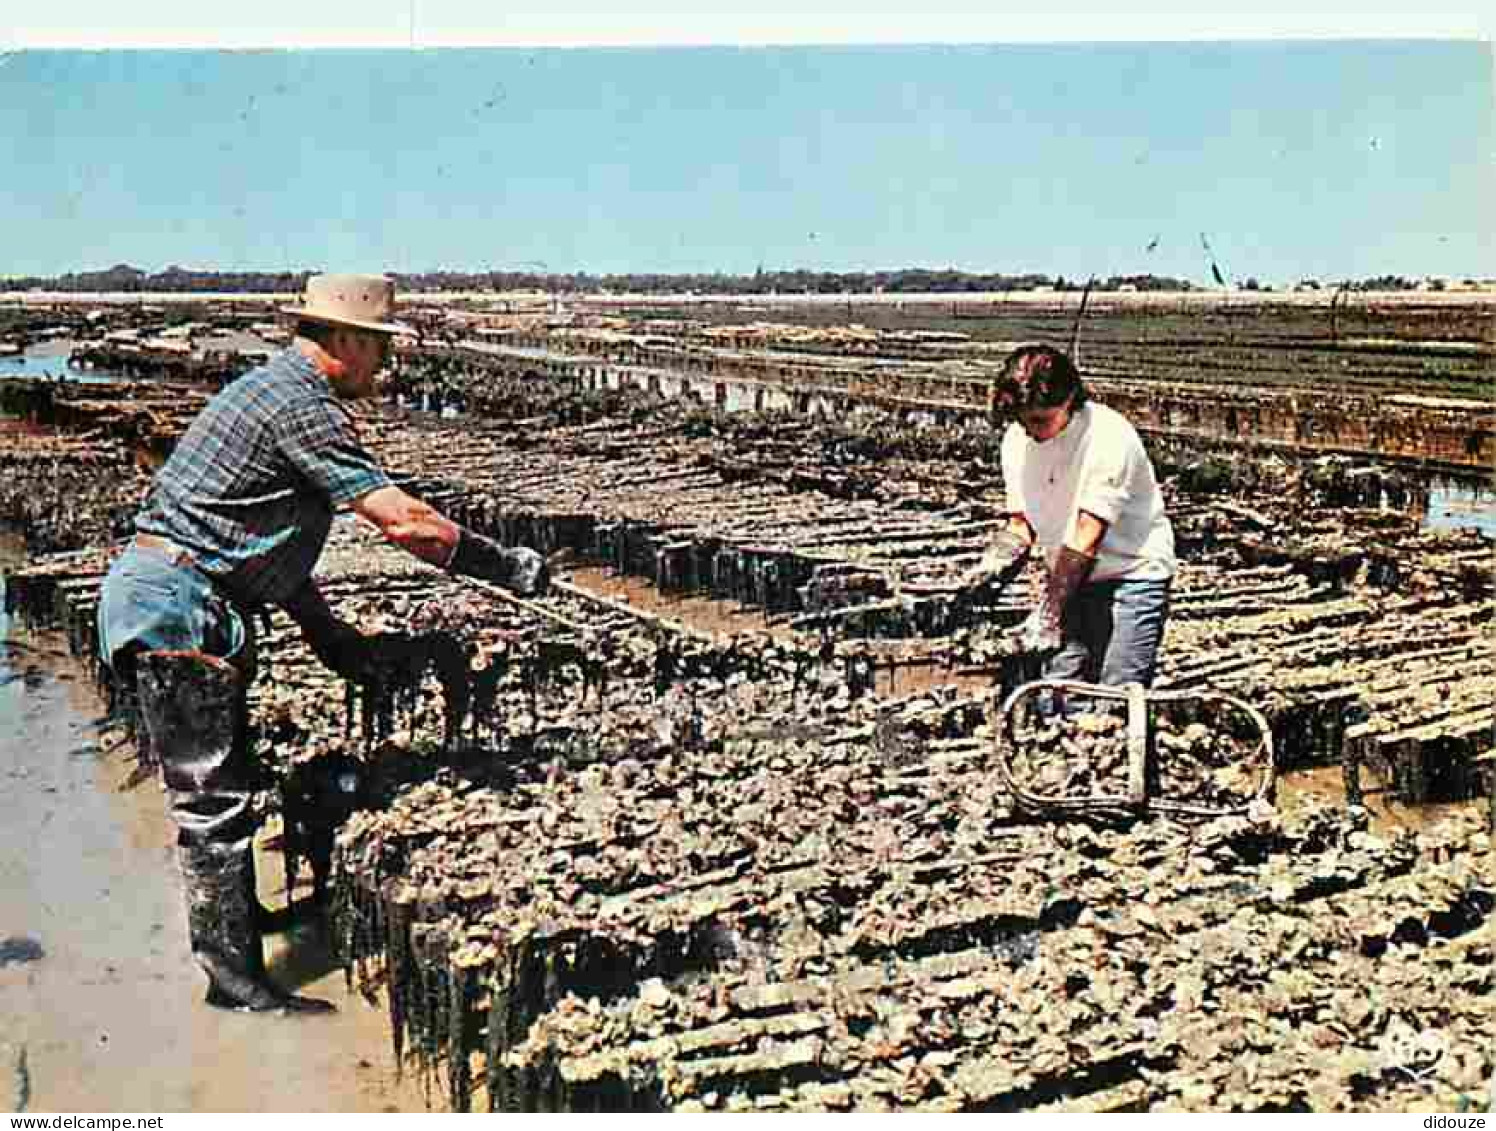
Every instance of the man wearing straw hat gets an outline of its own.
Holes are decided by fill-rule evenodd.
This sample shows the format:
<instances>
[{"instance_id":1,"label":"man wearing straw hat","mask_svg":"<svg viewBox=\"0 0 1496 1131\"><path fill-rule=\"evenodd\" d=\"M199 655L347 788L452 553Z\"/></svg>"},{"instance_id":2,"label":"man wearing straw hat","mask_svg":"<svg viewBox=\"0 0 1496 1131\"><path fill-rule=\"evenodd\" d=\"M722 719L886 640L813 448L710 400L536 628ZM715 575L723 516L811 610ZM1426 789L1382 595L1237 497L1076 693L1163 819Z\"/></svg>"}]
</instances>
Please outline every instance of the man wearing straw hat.
<instances>
[{"instance_id":1,"label":"man wearing straw hat","mask_svg":"<svg viewBox=\"0 0 1496 1131\"><path fill-rule=\"evenodd\" d=\"M393 282L381 276L321 275L308 279L303 305L285 310L296 322L292 345L220 391L195 418L158 474L136 522L136 534L110 567L97 612L101 655L122 686L137 684L141 718L150 747L162 766L178 837L193 954L209 978L208 1003L247 1011L327 1011L329 1003L290 995L267 979L259 933L265 914L257 901L253 860L252 759L245 740L246 689L255 672L251 611L274 604L290 614L320 661L349 680L364 680L373 662L369 639L334 614L311 577L337 510L345 507L377 527L387 540L432 564L528 595L543 591L548 579L544 559L532 548L507 549L460 526L393 484L363 446L345 403L373 396L395 332Z\"/></svg>"}]
</instances>

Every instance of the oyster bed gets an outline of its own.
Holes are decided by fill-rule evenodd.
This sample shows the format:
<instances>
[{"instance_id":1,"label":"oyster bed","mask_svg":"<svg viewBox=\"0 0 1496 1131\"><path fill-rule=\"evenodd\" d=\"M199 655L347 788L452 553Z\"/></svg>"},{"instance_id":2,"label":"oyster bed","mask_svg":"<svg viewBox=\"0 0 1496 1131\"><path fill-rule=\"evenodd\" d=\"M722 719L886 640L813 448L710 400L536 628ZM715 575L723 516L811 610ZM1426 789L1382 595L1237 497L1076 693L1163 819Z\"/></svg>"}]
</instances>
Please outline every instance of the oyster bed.
<instances>
[{"instance_id":1,"label":"oyster bed","mask_svg":"<svg viewBox=\"0 0 1496 1131\"><path fill-rule=\"evenodd\" d=\"M940 690L896 703L850 696L832 668L815 697L796 690L789 666L759 677L751 700L711 676L681 681L660 698L648 671L616 679L587 744L509 745L497 786L489 773L440 773L397 796L386 812L356 815L339 838L339 932L356 986L387 993L395 1041L447 1103L457 1108L930 1108L1392 1110L1478 1099L1492 1066L1491 839L1473 808L1421 834L1370 832L1364 810L1303 806L1286 819L1266 805L1210 823L1054 824L1016 813L996 771L985 703ZM581 688L559 686L540 711L575 718ZM662 727L682 718L682 690L701 726Z\"/></svg>"},{"instance_id":2,"label":"oyster bed","mask_svg":"<svg viewBox=\"0 0 1496 1131\"><path fill-rule=\"evenodd\" d=\"M426 568L342 521L318 570L333 606L371 632L439 632L459 645L471 686L460 700L432 676L360 701L315 663L279 613L261 635L263 667L251 697L257 744L272 768L265 805L298 767L341 756L370 767L370 797L341 830L333 866L334 931L353 986L387 1002L395 1048L454 1108L1396 1110L1484 1103L1495 1066L1492 839L1485 804L1460 804L1420 831L1389 829L1358 805L1270 805L1242 766L1252 744L1211 716L1167 718L1155 738L1158 789L1235 813L1189 823L1112 810L1060 821L1020 806L1003 782L994 705L1036 672L1000 632L1030 607L1026 582L975 608L952 598L948 583L977 556L1001 506L998 470L961 430L924 432L890 456L883 427L814 432L768 413L727 417L631 393L515 400L521 419L439 420L376 408L365 415L366 438L408 487L483 531L647 580L668 602L648 610L565 583L539 601L518 601ZM1233 696L1255 705L1270 726L1279 767L1341 766L1351 795L1454 802L1490 792L1496 672L1490 543L1473 534L1430 534L1377 483L1333 463L1237 457L1206 469L1185 452L1166 479L1183 559L1158 688ZM120 440L50 438L6 457L20 476L0 503L32 524L35 549L66 548L8 579L6 604L32 627L62 626L85 657L106 542L145 486ZM1018 769L1052 793L1116 791L1126 775L1113 726L1067 720L1032 725ZM735 613L734 630L691 620L706 602Z\"/></svg>"},{"instance_id":3,"label":"oyster bed","mask_svg":"<svg viewBox=\"0 0 1496 1131\"><path fill-rule=\"evenodd\" d=\"M340 836L334 876L335 930L355 987L386 998L396 1045L441 1102L459 1108L908 1108L1088 1110L1114 1108L1395 1109L1478 1098L1492 1070L1492 849L1479 810L1469 808L1423 834L1370 832L1364 810L1302 808L1285 819L1267 806L1208 824L1050 822L1017 811L995 767L989 698L939 688L896 699L852 687L844 642L827 657L816 637L694 635L565 593L521 605L449 579L342 525L322 567L330 598L366 629L441 628L471 643L474 675L580 625L609 657L610 681L602 698L570 664L533 689L524 661L503 674L449 747L440 688L430 681L379 735L363 730L340 689L278 619L264 639L270 667L254 691L262 744L285 766L347 751L379 767L380 805L351 819ZM1305 607L1353 637L1365 623L1272 568L1247 573L1228 600L1276 586L1289 613L1268 639L1303 638ZM1416 655L1423 638L1388 629L1385 638ZM1264 613L1250 612L1237 635L1250 638Z\"/></svg>"}]
</instances>

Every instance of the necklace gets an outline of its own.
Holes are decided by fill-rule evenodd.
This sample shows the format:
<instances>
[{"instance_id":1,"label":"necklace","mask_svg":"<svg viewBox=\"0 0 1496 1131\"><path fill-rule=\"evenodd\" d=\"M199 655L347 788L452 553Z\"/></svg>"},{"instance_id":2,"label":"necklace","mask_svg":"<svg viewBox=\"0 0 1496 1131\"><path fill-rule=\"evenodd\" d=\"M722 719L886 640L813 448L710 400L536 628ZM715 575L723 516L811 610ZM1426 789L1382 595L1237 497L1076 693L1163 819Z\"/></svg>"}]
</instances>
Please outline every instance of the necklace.
<instances>
[{"instance_id":1,"label":"necklace","mask_svg":"<svg viewBox=\"0 0 1496 1131\"><path fill-rule=\"evenodd\" d=\"M1048 485L1054 487L1060 470L1067 463L1070 453L1070 441L1074 436L1066 435L1074 419L1074 410L1067 410L1063 423L1048 443L1054 445L1053 458L1050 463L1047 478Z\"/></svg>"}]
</instances>

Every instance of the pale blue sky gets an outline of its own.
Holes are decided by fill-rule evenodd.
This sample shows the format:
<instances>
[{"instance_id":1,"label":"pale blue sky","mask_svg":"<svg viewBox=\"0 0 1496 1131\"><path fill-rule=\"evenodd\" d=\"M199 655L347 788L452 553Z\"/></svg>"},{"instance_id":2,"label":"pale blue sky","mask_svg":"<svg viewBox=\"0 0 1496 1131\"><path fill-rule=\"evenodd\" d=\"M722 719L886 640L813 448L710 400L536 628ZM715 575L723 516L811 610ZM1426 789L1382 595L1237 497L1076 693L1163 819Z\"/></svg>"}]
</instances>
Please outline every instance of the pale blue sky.
<instances>
[{"instance_id":1,"label":"pale blue sky","mask_svg":"<svg viewBox=\"0 0 1496 1131\"><path fill-rule=\"evenodd\" d=\"M1203 232L1229 277L1275 283L1384 274L1495 275L1493 85L1489 42L1370 41L652 50L16 52L0 58L0 152L8 182L0 201L0 275L47 274L105 266L397 270L521 268L596 272L939 267L1079 276L1150 271L1208 282ZM682 43L699 36L753 42L756 28L786 28L785 38L966 38L994 22L977 4L924 4L914 25L875 7L781 3L691 13L684 4L654 3L625 22L601 5L506 6L502 33L474 26L471 4L416 2L417 40L606 41L672 27ZM1188 30L1188 22L1163 11L1119 25L1098 3L1000 19L1006 40L1069 38ZM1254 28L1214 13L1215 26L1252 36L1291 24L1299 35L1379 29L1344 6L1294 21L1288 5L1268 6ZM128 29L95 24L92 40L194 42L174 21L185 5L139 2ZM61 33L89 5L56 0L29 8L11 43L75 42ZM289 36L288 4L267 0L215 32L241 44ZM343 3L301 4L319 23L296 28L298 42L360 42ZM1452 35L1475 18L1431 10L1386 31ZM364 36L410 19L411 3L357 4Z\"/></svg>"}]
</instances>

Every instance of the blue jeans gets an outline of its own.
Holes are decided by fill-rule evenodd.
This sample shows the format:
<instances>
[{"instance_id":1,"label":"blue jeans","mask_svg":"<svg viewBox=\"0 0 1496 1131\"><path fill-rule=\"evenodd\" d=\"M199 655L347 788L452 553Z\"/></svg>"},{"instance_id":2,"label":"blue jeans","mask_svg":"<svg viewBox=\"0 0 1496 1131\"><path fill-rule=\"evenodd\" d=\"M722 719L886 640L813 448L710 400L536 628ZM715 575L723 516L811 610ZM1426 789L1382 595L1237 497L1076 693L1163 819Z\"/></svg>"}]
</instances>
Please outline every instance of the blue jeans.
<instances>
[{"instance_id":1,"label":"blue jeans","mask_svg":"<svg viewBox=\"0 0 1496 1131\"><path fill-rule=\"evenodd\" d=\"M249 623L197 568L175 563L159 553L130 546L114 561L103 584L97 616L100 658L119 676L127 678L132 653L150 650L187 650L204 652L233 662L247 678L252 675L253 639Z\"/></svg>"},{"instance_id":2,"label":"blue jeans","mask_svg":"<svg viewBox=\"0 0 1496 1131\"><path fill-rule=\"evenodd\" d=\"M1157 659L1166 626L1171 585L1171 580L1100 581L1080 586L1064 609L1062 647L1045 663L1045 679L1074 680L1116 687L1132 681L1150 687L1156 673Z\"/></svg>"}]
</instances>

